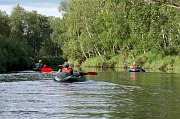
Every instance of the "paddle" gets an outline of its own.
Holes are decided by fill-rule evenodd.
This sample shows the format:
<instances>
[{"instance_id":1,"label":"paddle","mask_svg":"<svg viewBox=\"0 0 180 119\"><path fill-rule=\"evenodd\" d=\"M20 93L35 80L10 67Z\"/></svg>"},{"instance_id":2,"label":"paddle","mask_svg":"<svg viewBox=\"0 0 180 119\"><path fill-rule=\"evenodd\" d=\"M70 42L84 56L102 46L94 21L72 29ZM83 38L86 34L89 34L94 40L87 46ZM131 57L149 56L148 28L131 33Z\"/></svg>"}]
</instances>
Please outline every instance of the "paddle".
<instances>
[{"instance_id":1,"label":"paddle","mask_svg":"<svg viewBox=\"0 0 180 119\"><path fill-rule=\"evenodd\" d=\"M31 57L29 57L30 60L35 61L35 59Z\"/></svg>"},{"instance_id":2,"label":"paddle","mask_svg":"<svg viewBox=\"0 0 180 119\"><path fill-rule=\"evenodd\" d=\"M52 72L54 70L52 68L48 68L45 67L41 68L41 71L44 72ZM31 57L28 57L31 59L29 60L36 61L36 59ZM46 66L45 64L44 66Z\"/></svg>"},{"instance_id":3,"label":"paddle","mask_svg":"<svg viewBox=\"0 0 180 119\"><path fill-rule=\"evenodd\" d=\"M143 72L146 72L145 69L141 69L143 68L139 69Z\"/></svg>"},{"instance_id":4,"label":"paddle","mask_svg":"<svg viewBox=\"0 0 180 119\"><path fill-rule=\"evenodd\" d=\"M97 72L80 72L80 75L97 75Z\"/></svg>"}]
</instances>

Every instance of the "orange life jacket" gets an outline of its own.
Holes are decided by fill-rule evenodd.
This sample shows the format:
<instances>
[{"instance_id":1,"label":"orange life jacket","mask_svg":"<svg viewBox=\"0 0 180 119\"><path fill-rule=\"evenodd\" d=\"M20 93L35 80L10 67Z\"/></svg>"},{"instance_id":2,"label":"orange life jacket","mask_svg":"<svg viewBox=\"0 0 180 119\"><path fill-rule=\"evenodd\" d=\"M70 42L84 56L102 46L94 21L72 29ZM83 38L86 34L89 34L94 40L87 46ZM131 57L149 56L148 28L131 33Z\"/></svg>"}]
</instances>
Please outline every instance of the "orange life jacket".
<instances>
[{"instance_id":1,"label":"orange life jacket","mask_svg":"<svg viewBox=\"0 0 180 119\"><path fill-rule=\"evenodd\" d=\"M65 72L69 74L71 73L72 69L68 68L62 68L62 72Z\"/></svg>"},{"instance_id":2,"label":"orange life jacket","mask_svg":"<svg viewBox=\"0 0 180 119\"><path fill-rule=\"evenodd\" d=\"M136 64L132 64L131 67L132 68L137 68L137 65Z\"/></svg>"}]
</instances>

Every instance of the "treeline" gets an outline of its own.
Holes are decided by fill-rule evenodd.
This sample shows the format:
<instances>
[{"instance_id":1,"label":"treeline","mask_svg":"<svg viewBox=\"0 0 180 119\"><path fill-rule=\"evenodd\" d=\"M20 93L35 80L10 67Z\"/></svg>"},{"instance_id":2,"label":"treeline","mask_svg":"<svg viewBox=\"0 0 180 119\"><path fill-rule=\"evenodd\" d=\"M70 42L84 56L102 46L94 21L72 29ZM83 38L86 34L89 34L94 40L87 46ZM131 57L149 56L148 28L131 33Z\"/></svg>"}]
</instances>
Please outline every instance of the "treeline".
<instances>
[{"instance_id":1,"label":"treeline","mask_svg":"<svg viewBox=\"0 0 180 119\"><path fill-rule=\"evenodd\" d=\"M8 15L4 12L0 11L0 56L1 54L0 61L0 73L5 72L17 70L24 70L32 67L34 63L34 62L30 61L29 57L57 57L61 56L62 53L58 44L54 43L51 38L51 34L53 30L51 26L51 22L56 18L51 17L47 17L39 14L38 15L36 11L30 11L32 12L27 11L23 8L21 6L17 5L12 10L11 15Z\"/></svg>"},{"instance_id":2,"label":"treeline","mask_svg":"<svg viewBox=\"0 0 180 119\"><path fill-rule=\"evenodd\" d=\"M59 10L64 16L61 18L49 17L39 14L35 11L26 11L25 9L18 5L13 8L11 13L9 16L4 12L0 11L0 56L0 72L8 71L10 70L25 69L31 66L31 61L29 61L29 57L62 57L69 60L76 61L80 64L97 57L98 62L105 63L112 61L113 58L118 59L115 63L119 61L119 57L125 61L127 58L135 59L141 63L141 64L150 63L158 58L160 59L167 56L170 57L178 57L179 60L180 52L180 9L179 0L67 0L60 3ZM174 63L174 60L170 61Z\"/></svg>"},{"instance_id":3,"label":"treeline","mask_svg":"<svg viewBox=\"0 0 180 119\"><path fill-rule=\"evenodd\" d=\"M53 40L57 42L61 47L63 51L64 55L73 60L77 60L81 63L95 57L99 57L102 62L106 62L110 60L114 57L118 55L123 56L125 60L127 58L137 59L138 56L141 63L150 62L156 58L160 58L168 56L180 56L180 7L179 0L71 0L66 2L62 2L59 8L64 13L63 19L59 19L56 21L54 21L57 25L53 31L52 36Z\"/></svg>"}]
</instances>

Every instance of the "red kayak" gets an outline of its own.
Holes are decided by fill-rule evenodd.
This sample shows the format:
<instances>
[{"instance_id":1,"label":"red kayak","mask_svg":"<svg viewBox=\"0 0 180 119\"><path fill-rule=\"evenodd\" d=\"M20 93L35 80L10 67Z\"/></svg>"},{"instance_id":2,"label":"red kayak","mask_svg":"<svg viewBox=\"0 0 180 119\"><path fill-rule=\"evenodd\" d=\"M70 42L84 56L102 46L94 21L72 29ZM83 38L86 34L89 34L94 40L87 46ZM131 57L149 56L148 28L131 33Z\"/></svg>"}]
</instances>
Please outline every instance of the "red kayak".
<instances>
[{"instance_id":1,"label":"red kayak","mask_svg":"<svg viewBox=\"0 0 180 119\"><path fill-rule=\"evenodd\" d=\"M34 71L47 72L52 72L54 70L51 68L43 68L39 69L35 68L32 70Z\"/></svg>"}]
</instances>

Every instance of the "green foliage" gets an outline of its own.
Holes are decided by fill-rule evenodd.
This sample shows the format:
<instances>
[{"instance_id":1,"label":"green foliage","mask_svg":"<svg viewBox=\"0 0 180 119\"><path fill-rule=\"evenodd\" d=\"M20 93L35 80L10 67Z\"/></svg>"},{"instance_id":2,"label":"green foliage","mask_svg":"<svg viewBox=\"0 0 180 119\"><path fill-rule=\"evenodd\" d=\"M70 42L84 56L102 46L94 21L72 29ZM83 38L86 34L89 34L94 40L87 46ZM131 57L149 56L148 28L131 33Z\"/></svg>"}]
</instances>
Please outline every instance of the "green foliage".
<instances>
[{"instance_id":1,"label":"green foliage","mask_svg":"<svg viewBox=\"0 0 180 119\"><path fill-rule=\"evenodd\" d=\"M179 62L180 57L178 56L167 56L163 57L160 55L155 55L151 57L148 58L152 60L152 62L146 62L144 65L144 67L148 68L159 69L164 71L167 70L176 70L174 69L178 70L180 66L179 63Z\"/></svg>"},{"instance_id":2,"label":"green foliage","mask_svg":"<svg viewBox=\"0 0 180 119\"><path fill-rule=\"evenodd\" d=\"M10 33L10 25L9 27L10 20L8 16L3 12L0 11L0 35L8 37Z\"/></svg>"},{"instance_id":3,"label":"green foliage","mask_svg":"<svg viewBox=\"0 0 180 119\"><path fill-rule=\"evenodd\" d=\"M10 20L10 28L11 30L10 37L13 38L17 39L19 42L23 42L24 38L23 36L24 34L24 30L25 26L24 21L24 16L26 12L24 8L22 8L19 4L17 5L13 8L13 9L11 13Z\"/></svg>"},{"instance_id":4,"label":"green foliage","mask_svg":"<svg viewBox=\"0 0 180 119\"><path fill-rule=\"evenodd\" d=\"M115 67L123 66L125 62L124 60L121 60L121 55L117 55L113 57L109 60L108 59L108 63L114 66Z\"/></svg>"},{"instance_id":5,"label":"green foliage","mask_svg":"<svg viewBox=\"0 0 180 119\"><path fill-rule=\"evenodd\" d=\"M118 58L126 60L122 58L125 54L129 62L137 61L141 65L145 64L146 65L155 64L153 65L161 64L161 59L167 56L175 57L180 54L180 42L179 38L180 18L178 6L179 4L178 0L169 0L171 1L164 0L156 1L134 0L93 0L69 0L71 1L62 2L59 7L59 11L63 11L63 18L47 17L39 14L35 11L28 12L18 4L12 9L12 13L9 17L4 13L0 11L0 35L7 40L6 43L2 43L0 49L0 53L2 56L0 65L2 71L12 68L12 65L20 64L20 59L22 59L21 63L26 64L25 58L28 54L35 57L62 57L65 59L71 59L78 62L79 64L84 63L88 65L99 66L107 62L111 65L122 65ZM176 63L176 61L171 60L164 63L160 67L164 68L169 67L169 63L172 67L172 62ZM10 44L8 46L3 44ZM21 55L17 54L19 51ZM24 69L24 65L20 65L22 66ZM9 57L13 57L13 59Z\"/></svg>"},{"instance_id":6,"label":"green foliage","mask_svg":"<svg viewBox=\"0 0 180 119\"><path fill-rule=\"evenodd\" d=\"M78 60L68 59L68 61L71 65L76 66L80 66L81 65Z\"/></svg>"},{"instance_id":7,"label":"green foliage","mask_svg":"<svg viewBox=\"0 0 180 119\"><path fill-rule=\"evenodd\" d=\"M10 23L11 31L11 35L10 33L11 38L14 38L18 40L18 42L22 42L28 44L26 45L30 46L33 51L33 55L36 56L49 56L47 57L57 56L61 55L61 52L59 53L57 53L57 51L61 51L60 48L57 44L52 41L51 36L52 31L51 24L52 22L48 19L51 19L47 17L39 14L38 15L37 11L28 12L23 8L20 6L18 5L14 7L10 17L11 19Z\"/></svg>"},{"instance_id":8,"label":"green foliage","mask_svg":"<svg viewBox=\"0 0 180 119\"><path fill-rule=\"evenodd\" d=\"M58 42L53 42L51 37L52 29L51 23L53 22L53 18L49 18L45 16L38 14L37 15L37 11L33 11L29 12L27 11L18 4L14 7L13 8L10 16L6 15L5 13L0 11L0 36L1 34L0 42L1 40L0 49L0 54L2 55L1 60L0 66L1 72L4 72L12 70L21 70L25 69L32 68L32 62L28 62L29 60L29 56L33 56L38 57L36 56L51 57L58 57L62 55L62 52L60 46L56 43Z\"/></svg>"},{"instance_id":9,"label":"green foliage","mask_svg":"<svg viewBox=\"0 0 180 119\"><path fill-rule=\"evenodd\" d=\"M103 63L101 57L95 57L93 58L92 58L88 60L87 60L81 64L83 65L81 66L90 66L94 67L98 66L102 66L102 65L104 62Z\"/></svg>"},{"instance_id":10,"label":"green foliage","mask_svg":"<svg viewBox=\"0 0 180 119\"><path fill-rule=\"evenodd\" d=\"M50 57L52 58L39 58L37 59L41 59L44 65L45 64L48 66L56 65L60 65L64 63L66 61L64 59L60 58L56 58Z\"/></svg>"},{"instance_id":11,"label":"green foliage","mask_svg":"<svg viewBox=\"0 0 180 119\"><path fill-rule=\"evenodd\" d=\"M120 53L125 52L134 58L138 55L145 54L150 51L165 55L179 55L179 31L178 27L179 25L178 9L173 6L173 2L169 2L163 1L150 3L146 1L126 0L120 1L116 1L84 0L73 0L61 6L66 12L65 16L61 22L63 22L68 25L67 30L63 32L63 36L66 33L67 38L62 41L66 43L63 49L63 53L70 58L77 59L82 57L78 55L84 55L87 61L89 55L91 58L97 56L104 57L104 61L112 58ZM147 59L139 58L143 64ZM61 38L62 34L59 34L59 38ZM63 43L60 41L59 44ZM78 47L75 46L78 45Z\"/></svg>"},{"instance_id":12,"label":"green foliage","mask_svg":"<svg viewBox=\"0 0 180 119\"><path fill-rule=\"evenodd\" d=\"M0 47L1 61L0 66L1 72L3 72L19 70L28 69L26 68L30 67L30 64L28 62L28 56L30 55L30 51L26 45L22 43L18 43L17 40L11 39L5 38L7 37L0 36L0 43L1 41Z\"/></svg>"}]
</instances>

